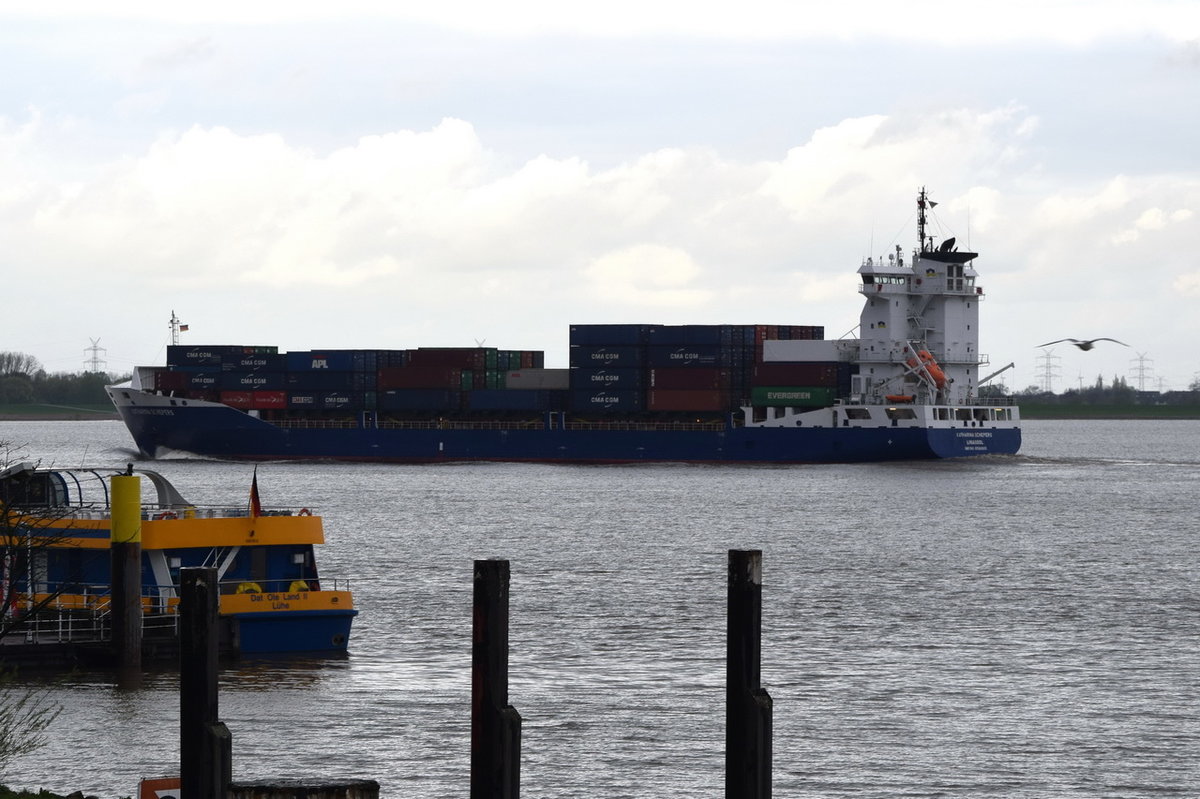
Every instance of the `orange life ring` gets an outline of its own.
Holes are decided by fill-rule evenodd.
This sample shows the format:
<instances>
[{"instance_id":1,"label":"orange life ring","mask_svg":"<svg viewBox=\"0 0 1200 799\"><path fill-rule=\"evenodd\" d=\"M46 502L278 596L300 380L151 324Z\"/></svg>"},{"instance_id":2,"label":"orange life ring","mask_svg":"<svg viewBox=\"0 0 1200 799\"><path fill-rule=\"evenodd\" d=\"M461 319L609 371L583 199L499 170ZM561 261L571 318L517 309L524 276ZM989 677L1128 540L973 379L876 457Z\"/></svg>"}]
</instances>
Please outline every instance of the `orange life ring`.
<instances>
[{"instance_id":1,"label":"orange life ring","mask_svg":"<svg viewBox=\"0 0 1200 799\"><path fill-rule=\"evenodd\" d=\"M177 513L172 511L164 511L154 516L154 520L178 519L179 517Z\"/></svg>"},{"instance_id":2,"label":"orange life ring","mask_svg":"<svg viewBox=\"0 0 1200 799\"><path fill-rule=\"evenodd\" d=\"M312 516L311 511L307 508L302 508L298 513L298 515L303 516Z\"/></svg>"}]
</instances>

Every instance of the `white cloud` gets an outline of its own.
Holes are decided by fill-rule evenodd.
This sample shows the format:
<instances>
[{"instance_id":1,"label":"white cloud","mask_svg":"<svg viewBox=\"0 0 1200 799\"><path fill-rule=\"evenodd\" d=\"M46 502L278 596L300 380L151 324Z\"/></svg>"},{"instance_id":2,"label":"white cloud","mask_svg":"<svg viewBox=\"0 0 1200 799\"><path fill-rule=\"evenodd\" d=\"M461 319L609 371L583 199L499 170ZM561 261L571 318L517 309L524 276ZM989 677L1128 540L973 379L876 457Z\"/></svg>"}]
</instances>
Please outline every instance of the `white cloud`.
<instances>
[{"instance_id":1,"label":"white cloud","mask_svg":"<svg viewBox=\"0 0 1200 799\"><path fill-rule=\"evenodd\" d=\"M688 253L678 248L646 244L639 244L597 256L583 271L589 283L590 291L603 300L622 305L658 307L698 306L711 298L711 292L693 285L701 275L701 270Z\"/></svg>"},{"instance_id":2,"label":"white cloud","mask_svg":"<svg viewBox=\"0 0 1200 799\"><path fill-rule=\"evenodd\" d=\"M1184 222L1191 218L1192 212L1187 209L1179 209L1168 214L1159 208L1155 207L1146 210L1135 220L1131 227L1122 230L1113 235L1111 240L1115 244L1125 244L1138 241L1142 233L1159 231L1163 230L1173 223Z\"/></svg>"}]
</instances>

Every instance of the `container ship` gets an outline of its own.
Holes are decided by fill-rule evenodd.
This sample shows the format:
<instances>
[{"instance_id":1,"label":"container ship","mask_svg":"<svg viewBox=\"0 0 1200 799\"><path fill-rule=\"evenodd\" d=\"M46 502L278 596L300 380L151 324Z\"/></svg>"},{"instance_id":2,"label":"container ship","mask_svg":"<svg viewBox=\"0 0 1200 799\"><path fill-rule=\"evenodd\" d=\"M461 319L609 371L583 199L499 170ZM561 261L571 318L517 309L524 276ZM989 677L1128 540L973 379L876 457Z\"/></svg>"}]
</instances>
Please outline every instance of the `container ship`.
<instances>
[{"instance_id":1,"label":"container ship","mask_svg":"<svg viewBox=\"0 0 1200 799\"><path fill-rule=\"evenodd\" d=\"M985 296L973 265L977 253L958 250L953 237L937 242L926 234L927 195L923 188L917 198L918 244L907 259L899 245L885 258L867 257L858 270L862 309L856 335L826 340L823 326L775 324L720 325L578 324L570 326L568 368L545 368L545 352L481 347L290 351L271 346L180 345L174 313L166 366L138 367L129 383L106 389L144 458L181 453L227 460L319 459L406 462L499 461L582 463L672 462L775 463L866 462L1016 453L1021 443L1019 408L984 385L1008 367L981 377L989 361L978 349L979 307Z\"/></svg>"}]
</instances>

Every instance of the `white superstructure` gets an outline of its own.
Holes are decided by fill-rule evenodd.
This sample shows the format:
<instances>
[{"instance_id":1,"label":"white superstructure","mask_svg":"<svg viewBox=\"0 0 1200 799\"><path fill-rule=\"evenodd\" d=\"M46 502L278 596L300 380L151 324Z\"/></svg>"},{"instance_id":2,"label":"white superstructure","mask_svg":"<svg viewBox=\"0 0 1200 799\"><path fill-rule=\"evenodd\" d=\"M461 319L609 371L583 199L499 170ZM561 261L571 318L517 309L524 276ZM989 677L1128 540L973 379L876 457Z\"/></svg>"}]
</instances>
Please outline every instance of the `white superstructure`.
<instances>
[{"instance_id":1,"label":"white superstructure","mask_svg":"<svg viewBox=\"0 0 1200 799\"><path fill-rule=\"evenodd\" d=\"M979 304L985 297L971 262L978 254L958 250L952 237L937 246L925 234L925 210L930 204L922 188L918 200L918 231L920 244L907 262L899 245L884 263L869 258L858 270L862 280L859 290L866 300L860 316L858 363L860 367L854 386L852 402L885 403L888 397L911 397L915 403L949 405L968 404L978 393L981 366L988 362L978 349Z\"/></svg>"}]
</instances>

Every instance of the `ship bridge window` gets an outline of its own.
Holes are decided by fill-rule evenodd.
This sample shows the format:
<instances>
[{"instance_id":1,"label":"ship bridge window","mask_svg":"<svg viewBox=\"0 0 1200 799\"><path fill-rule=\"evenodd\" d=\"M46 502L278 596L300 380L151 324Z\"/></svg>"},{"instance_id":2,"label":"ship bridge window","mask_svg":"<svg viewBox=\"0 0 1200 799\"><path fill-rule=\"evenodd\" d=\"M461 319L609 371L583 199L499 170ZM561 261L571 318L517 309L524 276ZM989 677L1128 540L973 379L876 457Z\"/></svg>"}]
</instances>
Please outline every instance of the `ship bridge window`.
<instances>
[{"instance_id":1,"label":"ship bridge window","mask_svg":"<svg viewBox=\"0 0 1200 799\"><path fill-rule=\"evenodd\" d=\"M912 420L917 418L915 409L911 408L892 408L890 407L886 409L887 418L894 420Z\"/></svg>"},{"instance_id":2,"label":"ship bridge window","mask_svg":"<svg viewBox=\"0 0 1200 799\"><path fill-rule=\"evenodd\" d=\"M845 411L847 418L853 420L870 420L871 418L870 410L866 408L846 408Z\"/></svg>"}]
</instances>

